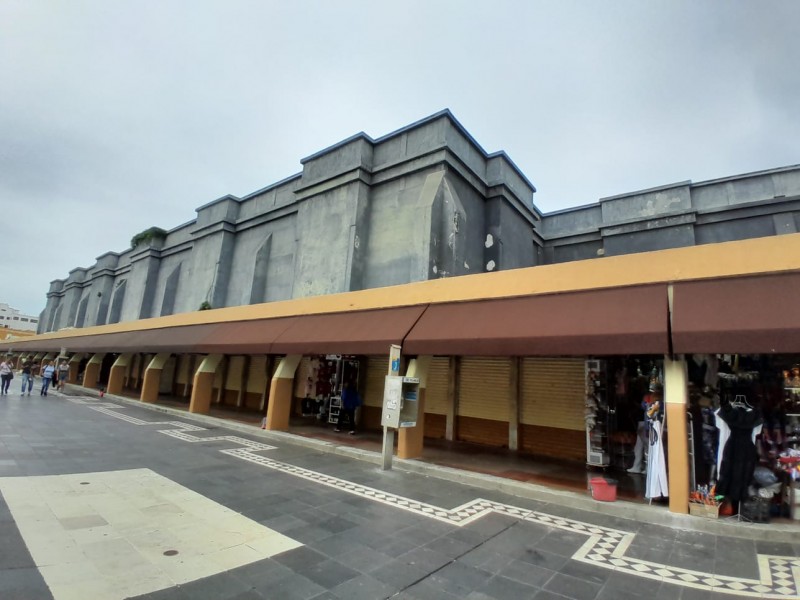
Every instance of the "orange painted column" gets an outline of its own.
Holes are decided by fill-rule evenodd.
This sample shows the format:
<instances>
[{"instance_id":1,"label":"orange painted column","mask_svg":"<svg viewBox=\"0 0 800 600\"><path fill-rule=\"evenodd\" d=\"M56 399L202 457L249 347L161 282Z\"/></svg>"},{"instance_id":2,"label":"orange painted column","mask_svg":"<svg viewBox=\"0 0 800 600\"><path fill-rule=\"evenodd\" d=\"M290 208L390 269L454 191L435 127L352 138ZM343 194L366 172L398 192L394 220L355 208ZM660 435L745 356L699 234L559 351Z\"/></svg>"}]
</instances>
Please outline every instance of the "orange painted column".
<instances>
[{"instance_id":1,"label":"orange painted column","mask_svg":"<svg viewBox=\"0 0 800 600\"><path fill-rule=\"evenodd\" d=\"M77 363L72 363L72 361L69 365L69 371L67 375L67 383L75 383L78 379L78 367L81 366Z\"/></svg>"},{"instance_id":2,"label":"orange painted column","mask_svg":"<svg viewBox=\"0 0 800 600\"><path fill-rule=\"evenodd\" d=\"M125 371L125 367L114 365L110 371L107 392L110 394L115 394L119 395L122 391Z\"/></svg>"},{"instance_id":3,"label":"orange painted column","mask_svg":"<svg viewBox=\"0 0 800 600\"><path fill-rule=\"evenodd\" d=\"M159 395L161 374L164 365L171 355L168 353L159 353L150 362L145 370L142 388L140 395L140 401L147 403L156 403Z\"/></svg>"},{"instance_id":4,"label":"orange painted column","mask_svg":"<svg viewBox=\"0 0 800 600\"><path fill-rule=\"evenodd\" d=\"M289 420L291 412L295 372L302 358L302 355L289 355L282 359L270 383L270 391L266 419L266 430L287 431L289 428Z\"/></svg>"},{"instance_id":5,"label":"orange painted column","mask_svg":"<svg viewBox=\"0 0 800 600\"><path fill-rule=\"evenodd\" d=\"M83 354L76 354L70 359L69 364L69 376L68 383L77 383L78 379L80 363L83 357Z\"/></svg>"},{"instance_id":6,"label":"orange painted column","mask_svg":"<svg viewBox=\"0 0 800 600\"><path fill-rule=\"evenodd\" d=\"M92 388L96 386L98 381L100 369L105 355L104 353L100 354L95 354L89 361L84 372L82 386L86 388Z\"/></svg>"},{"instance_id":7,"label":"orange painted column","mask_svg":"<svg viewBox=\"0 0 800 600\"><path fill-rule=\"evenodd\" d=\"M158 398L160 383L161 370L151 369L153 370L148 369L145 373L141 392L140 393L140 401L147 403L156 403Z\"/></svg>"},{"instance_id":8,"label":"orange painted column","mask_svg":"<svg viewBox=\"0 0 800 600\"><path fill-rule=\"evenodd\" d=\"M214 373L197 372L193 380L193 388L190 403L190 407L189 411L193 413L208 414L210 409L212 398L213 384L215 377Z\"/></svg>"},{"instance_id":9,"label":"orange painted column","mask_svg":"<svg viewBox=\"0 0 800 600\"><path fill-rule=\"evenodd\" d=\"M670 512L685 514L689 512L688 502L689 494L689 454L687 433L688 383L687 366L685 361L682 357L675 360L665 356L664 363L666 411L666 421L668 429L668 464L669 506Z\"/></svg>"},{"instance_id":10,"label":"orange painted column","mask_svg":"<svg viewBox=\"0 0 800 600\"><path fill-rule=\"evenodd\" d=\"M109 379L107 390L108 394L121 394L124 386L124 381L127 369L132 355L128 353L119 356L110 370Z\"/></svg>"},{"instance_id":11,"label":"orange painted column","mask_svg":"<svg viewBox=\"0 0 800 600\"><path fill-rule=\"evenodd\" d=\"M193 378L193 384L189 410L191 413L208 414L211 405L213 389L216 371L223 358L222 354L214 354L205 357L198 368Z\"/></svg>"},{"instance_id":12,"label":"orange painted column","mask_svg":"<svg viewBox=\"0 0 800 600\"><path fill-rule=\"evenodd\" d=\"M421 458L423 451L424 441L425 397L429 367L432 360L432 356L421 356L410 361L406 376L419 378L418 411L416 426L400 428L398 435L397 457L402 459Z\"/></svg>"}]
</instances>

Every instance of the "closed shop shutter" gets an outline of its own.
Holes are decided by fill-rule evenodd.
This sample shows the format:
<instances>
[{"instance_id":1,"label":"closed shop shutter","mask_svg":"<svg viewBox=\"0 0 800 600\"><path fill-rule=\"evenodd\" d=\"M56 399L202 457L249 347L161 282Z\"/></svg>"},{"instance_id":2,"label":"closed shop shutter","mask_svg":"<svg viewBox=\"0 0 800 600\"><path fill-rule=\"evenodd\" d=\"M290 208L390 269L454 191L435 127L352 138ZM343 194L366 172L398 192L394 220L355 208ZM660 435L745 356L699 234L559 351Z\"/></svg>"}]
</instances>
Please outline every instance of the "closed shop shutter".
<instances>
[{"instance_id":1,"label":"closed shop shutter","mask_svg":"<svg viewBox=\"0 0 800 600\"><path fill-rule=\"evenodd\" d=\"M510 363L509 358L467 357L462 357L461 362L459 388L458 416L498 421L508 421Z\"/></svg>"},{"instance_id":2,"label":"closed shop shutter","mask_svg":"<svg viewBox=\"0 0 800 600\"><path fill-rule=\"evenodd\" d=\"M178 357L178 365L176 375L176 384L183 385L190 383L189 374L192 356L183 354Z\"/></svg>"},{"instance_id":3,"label":"closed shop shutter","mask_svg":"<svg viewBox=\"0 0 800 600\"><path fill-rule=\"evenodd\" d=\"M247 386L247 392L251 393L262 394L268 385L266 372L267 356L250 356L250 363Z\"/></svg>"},{"instance_id":4,"label":"closed shop shutter","mask_svg":"<svg viewBox=\"0 0 800 600\"><path fill-rule=\"evenodd\" d=\"M167 360L162 368L162 371L160 381L160 393L172 393L172 391L177 363L177 358L172 354Z\"/></svg>"},{"instance_id":5,"label":"closed shop shutter","mask_svg":"<svg viewBox=\"0 0 800 600\"><path fill-rule=\"evenodd\" d=\"M141 367L141 354L135 354L133 360L131 371L131 378L138 380Z\"/></svg>"},{"instance_id":6,"label":"closed shop shutter","mask_svg":"<svg viewBox=\"0 0 800 600\"><path fill-rule=\"evenodd\" d=\"M239 391L241 388L241 381L244 370L245 356L231 356L228 360L228 364L226 382L226 389L235 391Z\"/></svg>"},{"instance_id":7,"label":"closed shop shutter","mask_svg":"<svg viewBox=\"0 0 800 600\"><path fill-rule=\"evenodd\" d=\"M584 430L584 360L564 358L525 358L522 362L521 374L520 423L525 424L573 430Z\"/></svg>"},{"instance_id":8,"label":"closed shop shutter","mask_svg":"<svg viewBox=\"0 0 800 600\"><path fill-rule=\"evenodd\" d=\"M428 374L425 401L425 412L433 414L446 415L448 407L449 357L434 357L431 362Z\"/></svg>"},{"instance_id":9,"label":"closed shop shutter","mask_svg":"<svg viewBox=\"0 0 800 600\"><path fill-rule=\"evenodd\" d=\"M388 373L389 363L388 353L387 356L371 356L367 358L366 381L364 389L363 405L382 408L385 383L385 378Z\"/></svg>"},{"instance_id":10,"label":"closed shop shutter","mask_svg":"<svg viewBox=\"0 0 800 600\"><path fill-rule=\"evenodd\" d=\"M215 389L221 389L223 382L223 376L225 361L229 360L229 357L224 357L220 361L215 372L213 387Z\"/></svg>"}]
</instances>

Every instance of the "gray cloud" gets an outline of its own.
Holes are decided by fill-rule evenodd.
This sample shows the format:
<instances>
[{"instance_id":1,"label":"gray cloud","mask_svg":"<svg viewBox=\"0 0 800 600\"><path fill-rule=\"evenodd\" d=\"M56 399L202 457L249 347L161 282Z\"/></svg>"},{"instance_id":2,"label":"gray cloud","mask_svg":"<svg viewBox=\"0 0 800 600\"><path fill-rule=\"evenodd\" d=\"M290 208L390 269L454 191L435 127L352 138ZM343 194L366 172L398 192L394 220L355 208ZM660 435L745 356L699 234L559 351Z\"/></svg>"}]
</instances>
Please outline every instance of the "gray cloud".
<instances>
[{"instance_id":1,"label":"gray cloud","mask_svg":"<svg viewBox=\"0 0 800 600\"><path fill-rule=\"evenodd\" d=\"M701 180L800 162L797 143L800 125L796 107L800 84L796 35L800 4L791 1L745 2L469 2L222 2L40 1L6 0L0 9L0 205L8 215L1 239L15 258L0 267L6 286L1 300L32 314L43 308L48 282L110 250L122 251L133 234L154 224L169 229L194 217L194 208L226 193L243 195L301 170L299 159L358 131L379 136L448 106L488 151L504 149L538 187L536 202L545 212L594 201L601 197L686 179Z\"/></svg>"}]
</instances>

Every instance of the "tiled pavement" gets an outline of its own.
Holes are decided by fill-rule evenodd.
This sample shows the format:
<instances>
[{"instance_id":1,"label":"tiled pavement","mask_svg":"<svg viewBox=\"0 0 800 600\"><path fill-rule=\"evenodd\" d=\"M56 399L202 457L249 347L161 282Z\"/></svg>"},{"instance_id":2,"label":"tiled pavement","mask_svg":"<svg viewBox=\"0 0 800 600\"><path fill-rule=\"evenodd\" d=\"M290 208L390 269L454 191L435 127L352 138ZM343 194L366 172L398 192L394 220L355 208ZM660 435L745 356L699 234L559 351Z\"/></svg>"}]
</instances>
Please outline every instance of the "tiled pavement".
<instances>
[{"instance_id":1,"label":"tiled pavement","mask_svg":"<svg viewBox=\"0 0 800 600\"><path fill-rule=\"evenodd\" d=\"M214 523L213 505L251 520L249 538L220 543L222 528L177 527L172 521L150 521L145 535L124 515L128 533L112 526L106 533L117 542L104 547L127 551L119 560L93 555L84 538L98 532L97 515L58 515L62 495L47 505L47 527L41 526L42 515L18 508L11 501L0 503L0 598L82 598L80 586L59 585L48 578L59 560L72 564L78 557L92 564L91 577L106 579L102 597L125 597L138 588L120 585L131 561L139 561L143 598L314 598L323 599L430 598L479 600L509 598L651 598L799 597L794 576L800 544L774 543L676 529L584 511L536 499L522 498L412 473L379 470L375 465L260 435L244 436L213 424L200 425L132 405L80 397L10 396L0 398L0 489L4 496L23 482L68 481L39 476L112 473L117 477L152 471L169 495L137 503L138 510L168 512L177 520L203 514ZM60 527L68 531L71 553L66 559L42 554L40 537ZM177 554L166 558L136 546L166 535ZM257 530L268 538L302 545L286 552L248 541ZM209 503L201 512L174 499L197 496ZM175 565L191 558L200 561L188 576ZM172 532L189 530L194 536L175 537ZM210 563L228 568L202 571ZM66 494L85 491L67 487Z\"/></svg>"}]
</instances>

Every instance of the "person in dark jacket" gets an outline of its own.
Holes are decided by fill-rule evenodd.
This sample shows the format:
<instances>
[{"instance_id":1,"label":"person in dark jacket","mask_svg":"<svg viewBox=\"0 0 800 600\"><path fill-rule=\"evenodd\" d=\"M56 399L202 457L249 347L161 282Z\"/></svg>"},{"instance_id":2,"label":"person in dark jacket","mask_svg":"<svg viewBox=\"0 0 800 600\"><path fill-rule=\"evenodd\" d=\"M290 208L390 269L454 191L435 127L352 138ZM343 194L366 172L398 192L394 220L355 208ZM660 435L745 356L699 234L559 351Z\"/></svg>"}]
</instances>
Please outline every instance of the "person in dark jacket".
<instances>
[{"instance_id":1,"label":"person in dark jacket","mask_svg":"<svg viewBox=\"0 0 800 600\"><path fill-rule=\"evenodd\" d=\"M344 382L341 396L342 404L342 408L337 426L334 430L339 432L345 415L350 428L349 435L355 435L355 411L361 404L361 397L353 384L349 382Z\"/></svg>"}]
</instances>

